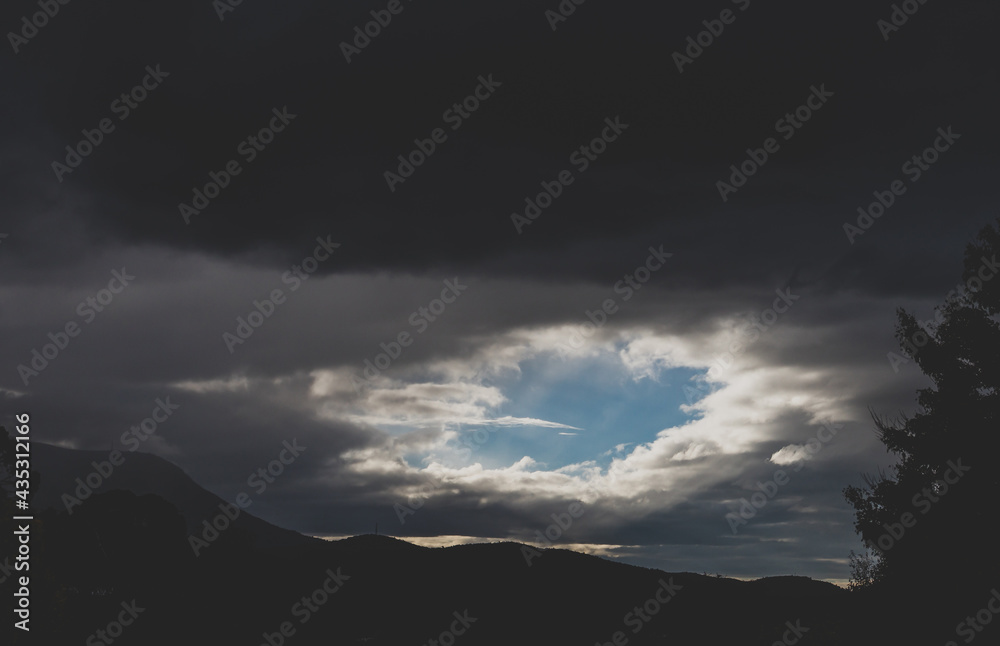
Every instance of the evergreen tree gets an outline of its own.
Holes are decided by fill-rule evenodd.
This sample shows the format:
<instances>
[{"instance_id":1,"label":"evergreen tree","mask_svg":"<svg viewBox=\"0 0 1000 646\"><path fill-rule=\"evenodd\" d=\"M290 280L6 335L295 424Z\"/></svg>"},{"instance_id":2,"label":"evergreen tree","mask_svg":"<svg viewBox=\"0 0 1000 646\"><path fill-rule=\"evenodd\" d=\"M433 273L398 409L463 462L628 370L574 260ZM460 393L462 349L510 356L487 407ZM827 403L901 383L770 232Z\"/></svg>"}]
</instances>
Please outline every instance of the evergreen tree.
<instances>
[{"instance_id":1,"label":"evergreen tree","mask_svg":"<svg viewBox=\"0 0 1000 646\"><path fill-rule=\"evenodd\" d=\"M897 337L904 352L932 380L932 386L918 391L918 413L892 420L872 414L881 442L899 461L887 471L866 479L866 487L849 487L843 492L855 510L855 527L865 543L867 554L852 555L853 589L875 587L897 601L928 593L927 585L933 586L935 600L949 602L936 606L953 627L963 616L947 616L947 607L976 612L976 599L986 600L992 587L1000 585L1000 562L995 556L994 505L1000 498L998 467L1000 392L1000 284L996 259L1000 251L1000 228L988 225L966 249L963 275L964 291L951 295L938 310L934 322L921 322L906 310L898 310Z\"/></svg>"}]
</instances>

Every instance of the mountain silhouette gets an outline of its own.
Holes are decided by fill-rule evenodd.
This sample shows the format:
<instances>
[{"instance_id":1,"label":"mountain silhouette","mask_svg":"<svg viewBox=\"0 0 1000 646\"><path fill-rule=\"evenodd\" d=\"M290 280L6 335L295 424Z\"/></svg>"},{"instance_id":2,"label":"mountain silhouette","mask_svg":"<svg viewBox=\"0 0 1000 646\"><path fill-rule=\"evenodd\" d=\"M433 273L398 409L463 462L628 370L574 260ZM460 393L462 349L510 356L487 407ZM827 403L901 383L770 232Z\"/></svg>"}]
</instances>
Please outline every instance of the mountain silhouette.
<instances>
[{"instance_id":1,"label":"mountain silhouette","mask_svg":"<svg viewBox=\"0 0 1000 646\"><path fill-rule=\"evenodd\" d=\"M213 518L220 513L219 505L228 502L198 485L179 467L155 454L122 452L125 460L118 466L111 464L111 473L92 491L99 493L115 490L129 491L137 495L153 494L162 498L178 509L185 521L189 533L202 534L204 520ZM109 462L109 452L69 449L38 442L33 444L36 470L43 475L32 505L36 509L55 509L66 510L67 502L62 496L71 496L79 501L80 478L86 488L91 489L86 480L88 474L100 474L94 465ZM233 527L252 537L259 548L295 547L316 540L293 531L277 527L242 510L233 523ZM72 499L68 504L75 508ZM96 475L91 482L97 482Z\"/></svg>"},{"instance_id":2,"label":"mountain silhouette","mask_svg":"<svg viewBox=\"0 0 1000 646\"><path fill-rule=\"evenodd\" d=\"M132 603L144 610L114 644L241 644L274 646L318 644L468 644L630 644L736 643L749 645L864 643L865 612L856 595L829 583L788 576L745 581L685 572L669 573L560 549L537 549L510 541L430 549L388 536L363 535L327 542L279 528L243 512L219 541L195 557L186 535L217 511L221 499L198 486L181 469L156 455L134 454L70 514L61 501L106 453L37 445L35 459L42 481L34 506L49 508L38 517L38 560L45 562L44 586L38 586L40 630L46 644L83 643Z\"/></svg>"}]
</instances>

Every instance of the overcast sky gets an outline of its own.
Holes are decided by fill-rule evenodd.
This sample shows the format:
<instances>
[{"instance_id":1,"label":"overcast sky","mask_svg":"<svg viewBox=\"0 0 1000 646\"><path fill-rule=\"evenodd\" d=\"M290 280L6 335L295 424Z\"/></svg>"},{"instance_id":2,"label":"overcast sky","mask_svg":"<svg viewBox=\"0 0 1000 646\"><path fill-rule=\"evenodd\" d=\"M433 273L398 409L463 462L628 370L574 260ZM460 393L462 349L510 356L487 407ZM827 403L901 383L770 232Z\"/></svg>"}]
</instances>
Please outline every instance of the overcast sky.
<instances>
[{"instance_id":1,"label":"overcast sky","mask_svg":"<svg viewBox=\"0 0 1000 646\"><path fill-rule=\"evenodd\" d=\"M586 509L554 543L662 569L717 572L744 577L796 573L834 581L848 578L847 554L860 546L842 489L891 462L872 430L869 408L888 416L915 410L915 390L928 384L912 361L891 363L897 307L927 319L959 281L964 246L997 217L996 2L904 3L912 16L888 2L573 2L241 2L69 3L43 21L37 3L16 0L1 9L8 50L0 59L4 121L0 258L0 386L6 425L16 411L31 410L36 439L78 448L110 448L168 397L177 408L139 448L174 461L205 487L231 501L293 439L307 448L254 502L251 513L304 533L331 537L379 531L436 544L481 538L532 541L576 500ZM753 517L736 522L742 502L763 489L773 494ZM880 216L859 222L859 206Z\"/></svg>"}]
</instances>

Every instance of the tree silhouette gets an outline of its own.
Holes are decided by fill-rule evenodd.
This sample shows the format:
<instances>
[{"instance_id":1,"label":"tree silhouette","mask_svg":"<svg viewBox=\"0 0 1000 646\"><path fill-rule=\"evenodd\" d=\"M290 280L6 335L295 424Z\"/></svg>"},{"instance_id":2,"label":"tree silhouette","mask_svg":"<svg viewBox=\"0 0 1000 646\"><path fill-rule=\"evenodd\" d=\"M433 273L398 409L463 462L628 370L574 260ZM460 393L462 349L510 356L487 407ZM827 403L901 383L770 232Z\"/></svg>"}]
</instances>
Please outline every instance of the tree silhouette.
<instances>
[{"instance_id":1,"label":"tree silhouette","mask_svg":"<svg viewBox=\"0 0 1000 646\"><path fill-rule=\"evenodd\" d=\"M899 459L887 472L865 478L866 487L846 487L844 494L855 510L855 527L866 544L867 554L852 555L853 589L876 587L897 600L908 599L915 590L926 591L926 584L949 586L948 598L958 608L974 612L979 606L963 606L982 596L985 600L991 587L1000 584L1000 568L993 553L993 506L1000 491L997 469L998 443L997 417L1000 410L1000 281L995 256L1000 252L1000 228L987 225L966 249L963 275L964 289L950 294L932 322L921 322L907 310L898 310L897 336L904 355L890 355L900 361L914 361L934 385L918 391L918 413L892 420L873 414L876 429L887 450ZM961 616L946 617L954 624Z\"/></svg>"}]
</instances>

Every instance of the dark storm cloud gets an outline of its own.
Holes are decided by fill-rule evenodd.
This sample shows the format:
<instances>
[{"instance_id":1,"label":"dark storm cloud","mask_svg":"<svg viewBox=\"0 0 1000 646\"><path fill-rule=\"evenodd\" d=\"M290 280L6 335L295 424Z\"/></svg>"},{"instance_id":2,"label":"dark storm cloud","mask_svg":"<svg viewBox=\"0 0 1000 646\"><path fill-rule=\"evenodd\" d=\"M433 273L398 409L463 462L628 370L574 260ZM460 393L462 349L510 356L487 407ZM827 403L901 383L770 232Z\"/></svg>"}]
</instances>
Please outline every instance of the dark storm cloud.
<instances>
[{"instance_id":1,"label":"dark storm cloud","mask_svg":"<svg viewBox=\"0 0 1000 646\"><path fill-rule=\"evenodd\" d=\"M725 374L740 386L755 380L752 368L788 370L764 384L820 393L854 415L847 431L801 471L749 525L733 536L724 516L755 481L774 475L773 452L809 439L809 415L800 407L775 415L773 434L745 451L683 463L707 483L626 515L617 501L596 503L563 540L628 546L612 552L657 567L749 574L786 572L799 562L815 576L843 577L845 553L857 546L841 488L889 461L866 425L866 406L885 413L912 408L914 390L927 382L911 363L896 374L887 360L897 305L917 310L924 319L958 281L963 247L996 214L995 2L928 3L886 42L875 23L891 13L891 3L751 3L621 4L591 0L552 31L543 13L558 3L404 3L405 9L348 65L339 46L379 3L243 3L220 21L208 0L165 3L69 3L17 53L0 57L6 91L0 101L12 130L0 153L0 186L4 199L0 246L0 388L25 393L4 403L31 410L50 440L103 449L168 396L182 406L143 448L180 463L200 483L232 501L252 471L276 457L285 439L310 447L251 511L284 526L319 534L368 532L377 519L389 534L534 538L577 494L496 474L465 482L407 468L402 445L441 442L441 429L420 429L401 439L350 415L362 396L347 390L312 396L313 370L358 374L383 343L412 328L407 317L440 293L445 278L469 283L469 290L386 374L418 382L434 362L497 362L510 333L580 323L655 247L675 254L597 337L634 329L703 343L772 305L776 289L789 289L800 298ZM903 174L900 166L950 126L962 137L852 244L842 228ZM671 57L726 7L736 11L736 22L679 74ZM253 336L229 351L222 337L277 287L289 297ZM383 175L438 127L449 137L411 177L391 191ZM187 225L177 208L234 158L244 170ZM725 203L715 185L772 136L781 148ZM567 168L576 178L520 235L509 217ZM50 165L106 117L116 126L78 167L58 181ZM71 321L83 331L26 385L16 370ZM628 126L586 171L577 173L568 156L617 117ZM294 294L282 274L314 251L317 236L342 244ZM776 122L822 87L834 94L789 141L776 134ZM137 278L89 323L77 309L121 269ZM484 83L480 77L500 83L456 131L442 113ZM283 129L251 163L236 147L288 108ZM161 69L146 99L121 120L112 103L153 72ZM435 492L427 504L401 525L393 507L411 487ZM3 7L0 26L13 30L37 5L20 1ZM412 396L414 410L435 410ZM718 483L713 472L739 475Z\"/></svg>"},{"instance_id":2,"label":"dark storm cloud","mask_svg":"<svg viewBox=\"0 0 1000 646\"><path fill-rule=\"evenodd\" d=\"M667 231L676 246L706 253L685 267L685 279L700 284L733 283L728 266L749 266L736 280L759 280L768 270L844 257L875 275L899 260L895 251L952 236L959 241L983 221L981 175L969 171L987 158L997 129L992 113L998 87L987 50L990 4L978 1L926 7L886 43L875 25L891 8L848 2L821 10L789 4L686 6L590 4L552 31L538 3L509 3L486 12L460 4L409 5L348 65L339 47L373 8L359 3L294 3L277 8L242 5L220 22L208 2L132 6L112 2L68 7L3 66L11 96L6 106L22 130L12 143L3 188L14 217L8 252L27 262L60 246L60 231L41 237L29 224L42 201L84 223L76 242L115 239L227 254L250 253L271 264L295 258L301 238L331 229L345 245L340 263L322 271L387 268L421 271L431 267L480 268L491 272L599 278L617 254L572 255L554 266L547 259L577 242L642 239ZM852 250L840 224L897 176L900 163L929 144L936 128L950 125L963 135L960 145ZM619 115L630 128L520 237L508 217L566 167L570 152L601 132L603 118ZM823 85L835 95L729 203L722 204L714 184L774 132L775 121L804 102L813 86ZM109 113L110 101L143 79L145 65L160 65L168 75L76 171L57 182L49 165ZM176 208L236 154L237 144L269 123L273 107L298 115L207 209L185 225ZM449 139L392 194L382 173L436 127L445 127ZM671 56L729 6L737 20L680 74ZM442 112L492 73L501 85L456 132L442 121ZM7 7L4 23L15 24L30 5ZM848 268L835 278L858 288ZM939 219L942 207L950 212L945 232Z\"/></svg>"}]
</instances>

